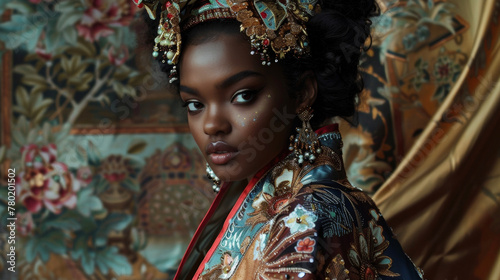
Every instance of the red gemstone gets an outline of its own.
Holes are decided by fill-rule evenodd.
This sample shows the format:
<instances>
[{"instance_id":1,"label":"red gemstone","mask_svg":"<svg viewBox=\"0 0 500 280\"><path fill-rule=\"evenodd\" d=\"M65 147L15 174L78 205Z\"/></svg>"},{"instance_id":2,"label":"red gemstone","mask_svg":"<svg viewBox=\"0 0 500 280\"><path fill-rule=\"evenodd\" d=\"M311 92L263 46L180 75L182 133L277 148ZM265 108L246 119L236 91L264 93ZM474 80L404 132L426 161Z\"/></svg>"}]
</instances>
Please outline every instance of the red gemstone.
<instances>
[{"instance_id":1,"label":"red gemstone","mask_svg":"<svg viewBox=\"0 0 500 280\"><path fill-rule=\"evenodd\" d=\"M369 280L375 280L375 278L376 280L375 273L372 268L368 267L367 267L365 271L365 275L364 279Z\"/></svg>"},{"instance_id":2,"label":"red gemstone","mask_svg":"<svg viewBox=\"0 0 500 280\"><path fill-rule=\"evenodd\" d=\"M268 46L269 45L269 41L270 40L267 39L263 40L263 44L264 46Z\"/></svg>"},{"instance_id":3,"label":"red gemstone","mask_svg":"<svg viewBox=\"0 0 500 280\"><path fill-rule=\"evenodd\" d=\"M267 13L263 12L260 13L262 14L260 14L263 19L267 18Z\"/></svg>"},{"instance_id":4,"label":"red gemstone","mask_svg":"<svg viewBox=\"0 0 500 280\"><path fill-rule=\"evenodd\" d=\"M143 5L145 4L141 3L137 5L138 8L142 8L145 6Z\"/></svg>"},{"instance_id":5,"label":"red gemstone","mask_svg":"<svg viewBox=\"0 0 500 280\"><path fill-rule=\"evenodd\" d=\"M171 2L166 2L165 6L166 6L167 9L169 7L173 4Z\"/></svg>"},{"instance_id":6,"label":"red gemstone","mask_svg":"<svg viewBox=\"0 0 500 280\"><path fill-rule=\"evenodd\" d=\"M174 16L175 15L168 13L170 14L167 14L168 19L172 19Z\"/></svg>"}]
</instances>

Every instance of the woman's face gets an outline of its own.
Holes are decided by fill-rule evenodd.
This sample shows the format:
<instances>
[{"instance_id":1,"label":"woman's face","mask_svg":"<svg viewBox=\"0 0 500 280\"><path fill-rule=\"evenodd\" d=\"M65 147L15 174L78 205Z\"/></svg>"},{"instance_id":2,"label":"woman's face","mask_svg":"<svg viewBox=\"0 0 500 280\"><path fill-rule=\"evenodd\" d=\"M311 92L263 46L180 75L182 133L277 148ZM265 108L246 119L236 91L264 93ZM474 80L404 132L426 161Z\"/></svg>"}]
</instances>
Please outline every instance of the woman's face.
<instances>
[{"instance_id":1,"label":"woman's face","mask_svg":"<svg viewBox=\"0 0 500 280\"><path fill-rule=\"evenodd\" d=\"M296 101L289 96L285 79L279 65L263 66L258 55L250 56L250 43L240 36L220 34L215 40L210 40L199 44L186 46L180 64L180 95L187 108L189 126L196 142L208 163L219 178L224 181L250 179L255 173L269 162L288 146L288 139L291 134L293 121L296 115Z\"/></svg>"}]
</instances>

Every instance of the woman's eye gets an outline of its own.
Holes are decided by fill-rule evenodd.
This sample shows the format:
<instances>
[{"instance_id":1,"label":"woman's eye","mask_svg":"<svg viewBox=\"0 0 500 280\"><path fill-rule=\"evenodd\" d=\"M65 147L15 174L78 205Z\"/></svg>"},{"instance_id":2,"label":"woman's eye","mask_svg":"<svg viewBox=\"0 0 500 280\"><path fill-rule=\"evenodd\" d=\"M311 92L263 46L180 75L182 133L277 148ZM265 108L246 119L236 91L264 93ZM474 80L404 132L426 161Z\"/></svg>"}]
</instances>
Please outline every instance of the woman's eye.
<instances>
[{"instance_id":1,"label":"woman's eye","mask_svg":"<svg viewBox=\"0 0 500 280\"><path fill-rule=\"evenodd\" d=\"M243 90L239 91L234 94L232 99L231 102L236 103L247 103L253 100L255 97L257 93L257 91L247 90Z\"/></svg>"},{"instance_id":2,"label":"woman's eye","mask_svg":"<svg viewBox=\"0 0 500 280\"><path fill-rule=\"evenodd\" d=\"M203 104L199 102L195 101L185 101L183 107L187 107L189 113L190 112L196 112L202 109L203 108Z\"/></svg>"}]
</instances>

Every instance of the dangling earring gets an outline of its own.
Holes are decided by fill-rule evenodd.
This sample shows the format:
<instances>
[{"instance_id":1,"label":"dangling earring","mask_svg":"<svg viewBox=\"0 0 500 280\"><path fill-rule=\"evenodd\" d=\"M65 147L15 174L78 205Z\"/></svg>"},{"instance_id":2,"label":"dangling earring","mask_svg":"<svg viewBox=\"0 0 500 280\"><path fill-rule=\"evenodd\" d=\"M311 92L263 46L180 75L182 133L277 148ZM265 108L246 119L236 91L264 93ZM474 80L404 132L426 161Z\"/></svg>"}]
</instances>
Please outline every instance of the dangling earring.
<instances>
[{"instance_id":1,"label":"dangling earring","mask_svg":"<svg viewBox=\"0 0 500 280\"><path fill-rule=\"evenodd\" d=\"M220 180L216 175L212 169L210 167L208 163L206 163L206 167L207 177L213 181L213 183L212 187L214 192L218 193L220 190Z\"/></svg>"},{"instance_id":2,"label":"dangling earring","mask_svg":"<svg viewBox=\"0 0 500 280\"><path fill-rule=\"evenodd\" d=\"M297 134L296 136L290 136L290 143L289 150L295 152L295 159L301 166L307 159L311 164L322 151L317 135L310 125L310 121L313 116L313 111L310 106L300 111L298 115L299 118L302 122L302 128L296 128Z\"/></svg>"}]
</instances>

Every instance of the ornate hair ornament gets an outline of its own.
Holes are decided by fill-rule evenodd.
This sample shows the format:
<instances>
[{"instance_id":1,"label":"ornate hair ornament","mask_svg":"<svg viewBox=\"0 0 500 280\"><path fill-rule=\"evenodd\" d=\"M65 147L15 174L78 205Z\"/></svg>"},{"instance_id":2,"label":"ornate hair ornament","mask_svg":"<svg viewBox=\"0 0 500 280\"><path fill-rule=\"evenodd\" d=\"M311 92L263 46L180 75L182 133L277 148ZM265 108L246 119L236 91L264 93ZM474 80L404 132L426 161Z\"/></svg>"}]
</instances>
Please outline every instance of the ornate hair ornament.
<instances>
[{"instance_id":1,"label":"ornate hair ornament","mask_svg":"<svg viewBox=\"0 0 500 280\"><path fill-rule=\"evenodd\" d=\"M245 33L251 42L251 55L259 55L263 65L270 65L272 60L277 62L289 53L299 57L309 54L308 38L305 26L308 20L320 10L318 0L133 0L138 7L145 7L151 19L156 20L156 10L160 4L161 10L161 15L158 27L158 32L153 51L153 57L160 58L162 62L173 65L169 78L171 83L177 79L176 65L179 58L182 40L181 35L181 29L185 30L199 23L214 19L227 18L235 19L240 22L240 31Z\"/></svg>"}]
</instances>

